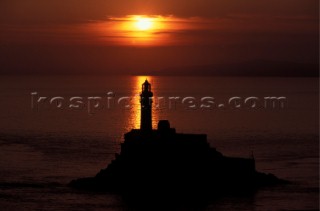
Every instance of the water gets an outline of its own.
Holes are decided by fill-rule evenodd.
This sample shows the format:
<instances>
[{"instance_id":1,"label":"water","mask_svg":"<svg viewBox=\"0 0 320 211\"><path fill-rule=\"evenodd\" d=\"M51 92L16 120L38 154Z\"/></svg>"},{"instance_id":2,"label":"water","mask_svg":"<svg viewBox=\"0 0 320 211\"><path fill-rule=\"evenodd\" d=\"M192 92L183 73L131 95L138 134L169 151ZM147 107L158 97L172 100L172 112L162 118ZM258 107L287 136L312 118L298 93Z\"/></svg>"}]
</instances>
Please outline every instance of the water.
<instances>
[{"instance_id":1,"label":"water","mask_svg":"<svg viewBox=\"0 0 320 211\"><path fill-rule=\"evenodd\" d=\"M146 77L125 76L121 77L80 76L2 76L1 81L0 146L0 210L125 210L130 208L119 196L107 194L97 194L75 191L65 185L74 178L94 176L101 168L105 168L114 157L114 153L119 152L119 145L123 139L123 134L133 128L139 127L139 101L135 95L140 92L141 84ZM155 128L159 119L169 119L172 127L183 133L207 133L210 144L226 155L233 156L250 157L253 151L256 160L257 170L274 174L281 178L293 181L291 185L263 189L249 197L227 197L213 201L203 209L210 210L318 210L319 198L318 167L319 163L318 108L318 80L313 78L227 78L193 77L148 77L152 84L152 88L156 98L154 104L158 104L157 97L164 97L165 103L153 111L153 124ZM251 97L284 96L288 99L285 108L246 108L234 109L227 105L228 99L235 96L244 98ZM199 109L200 103L202 97L214 97L216 105L224 104L224 108ZM71 97L82 97L82 109L69 108ZM194 97L197 108L190 108L180 102L186 97ZM62 108L57 108L55 104L50 105L49 101L55 97L64 97ZM38 92L33 100L48 96L48 102L31 104L32 94ZM88 97L101 97L100 105L94 109L97 102L92 100L88 110ZM180 97L174 106L169 107L169 97ZM106 108L109 91L115 94ZM118 105L117 100L131 95L132 100L125 99ZM125 108L126 104L131 105L131 109Z\"/></svg>"}]
</instances>

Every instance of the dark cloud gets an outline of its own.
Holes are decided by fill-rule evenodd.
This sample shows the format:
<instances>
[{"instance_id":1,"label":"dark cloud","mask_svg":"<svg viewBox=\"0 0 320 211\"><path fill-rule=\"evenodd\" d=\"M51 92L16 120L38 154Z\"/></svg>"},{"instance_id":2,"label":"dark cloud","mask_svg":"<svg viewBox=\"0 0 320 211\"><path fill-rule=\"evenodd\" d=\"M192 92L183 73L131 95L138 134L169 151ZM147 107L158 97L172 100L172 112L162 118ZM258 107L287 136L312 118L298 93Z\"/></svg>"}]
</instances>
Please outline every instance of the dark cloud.
<instances>
[{"instance_id":1,"label":"dark cloud","mask_svg":"<svg viewBox=\"0 0 320 211\"><path fill-rule=\"evenodd\" d=\"M53 22L57 23L76 22L87 20L99 20L104 19L108 16L122 16L132 14L163 15L172 15L184 17L192 17L196 16L207 17L225 17L226 15L241 14L257 14L287 16L309 16L318 17L318 12L319 4L317 0L240 0L187 0L132 0L65 0L1 0L0 5L0 21L3 23L42 23Z\"/></svg>"}]
</instances>

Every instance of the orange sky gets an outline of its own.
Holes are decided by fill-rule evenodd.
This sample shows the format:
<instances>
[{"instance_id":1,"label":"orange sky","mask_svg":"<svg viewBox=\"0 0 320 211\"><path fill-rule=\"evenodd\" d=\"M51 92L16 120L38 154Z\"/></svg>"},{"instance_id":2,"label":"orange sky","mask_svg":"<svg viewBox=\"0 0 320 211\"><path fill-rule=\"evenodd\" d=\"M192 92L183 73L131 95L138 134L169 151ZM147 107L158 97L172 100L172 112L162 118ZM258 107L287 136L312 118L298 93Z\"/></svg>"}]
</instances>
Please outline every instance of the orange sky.
<instances>
[{"instance_id":1,"label":"orange sky","mask_svg":"<svg viewBox=\"0 0 320 211\"><path fill-rule=\"evenodd\" d=\"M297 61L307 63L316 63L318 58L318 0L263 0L259 1L245 0L240 1L236 0L223 1L219 0L191 0L187 1L177 0L173 1L157 0L144 1L134 0L129 1L83 0L58 0L54 1L34 0L1 0L0 5L0 50L2 71L22 73L35 72L65 72L69 73L86 72L118 72L131 73L138 69L143 71L164 69L171 66L205 65L231 61L245 61L258 59L286 61ZM132 25L131 15L143 15L153 18L155 22L150 30L140 31Z\"/></svg>"}]
</instances>

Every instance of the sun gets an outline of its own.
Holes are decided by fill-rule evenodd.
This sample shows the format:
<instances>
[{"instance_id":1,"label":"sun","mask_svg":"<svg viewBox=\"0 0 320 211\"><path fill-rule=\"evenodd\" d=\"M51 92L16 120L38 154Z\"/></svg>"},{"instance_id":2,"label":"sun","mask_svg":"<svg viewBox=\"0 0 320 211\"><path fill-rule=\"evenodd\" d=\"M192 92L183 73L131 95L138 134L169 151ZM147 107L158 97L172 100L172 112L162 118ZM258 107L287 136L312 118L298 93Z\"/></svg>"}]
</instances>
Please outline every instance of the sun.
<instances>
[{"instance_id":1,"label":"sun","mask_svg":"<svg viewBox=\"0 0 320 211\"><path fill-rule=\"evenodd\" d=\"M137 29L141 30L142 31L150 30L152 28L153 24L153 20L151 18L137 17L135 25Z\"/></svg>"}]
</instances>

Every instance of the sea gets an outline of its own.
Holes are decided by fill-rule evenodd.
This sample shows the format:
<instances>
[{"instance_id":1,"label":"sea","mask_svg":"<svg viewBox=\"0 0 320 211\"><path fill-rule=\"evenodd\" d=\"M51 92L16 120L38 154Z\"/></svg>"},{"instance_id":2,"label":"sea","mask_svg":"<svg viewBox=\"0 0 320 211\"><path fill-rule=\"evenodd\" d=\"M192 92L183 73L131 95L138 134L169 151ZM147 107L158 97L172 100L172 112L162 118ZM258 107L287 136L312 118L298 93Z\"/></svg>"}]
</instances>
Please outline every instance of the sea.
<instances>
[{"instance_id":1,"label":"sea","mask_svg":"<svg viewBox=\"0 0 320 211\"><path fill-rule=\"evenodd\" d=\"M286 185L262 188L250 196L226 196L210 201L204 206L191 209L196 210L293 211L312 211L319 210L319 83L318 78L250 77L134 76L82 75L7 75L0 78L0 206L0 210L133 210L121 196L109 193L97 193L75 190L67 186L70 181L77 178L94 176L111 162L120 151L120 145L124 140L124 134L132 129L140 127L140 112L139 95L142 83L147 80L151 83L153 94L153 127L157 128L158 120L170 120L170 125L180 133L194 133L207 134L209 144L225 155L233 157L255 157L257 171L273 174L290 182ZM159 204L151 204L148 210L156 210ZM188 206L182 206L180 210L188 210Z\"/></svg>"}]
</instances>

